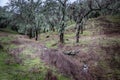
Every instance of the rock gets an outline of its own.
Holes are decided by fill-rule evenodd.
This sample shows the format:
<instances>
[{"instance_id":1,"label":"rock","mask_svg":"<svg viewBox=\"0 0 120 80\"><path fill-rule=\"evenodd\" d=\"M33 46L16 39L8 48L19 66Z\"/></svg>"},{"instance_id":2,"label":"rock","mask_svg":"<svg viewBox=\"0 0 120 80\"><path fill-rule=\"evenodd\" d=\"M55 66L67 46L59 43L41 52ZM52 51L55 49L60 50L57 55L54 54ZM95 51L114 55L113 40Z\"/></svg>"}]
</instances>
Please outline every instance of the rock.
<instances>
[{"instance_id":1,"label":"rock","mask_svg":"<svg viewBox=\"0 0 120 80\"><path fill-rule=\"evenodd\" d=\"M51 37L49 36L49 35L45 37L47 38Z\"/></svg>"},{"instance_id":2,"label":"rock","mask_svg":"<svg viewBox=\"0 0 120 80\"><path fill-rule=\"evenodd\" d=\"M47 50L46 46L44 49L45 50Z\"/></svg>"},{"instance_id":3,"label":"rock","mask_svg":"<svg viewBox=\"0 0 120 80\"><path fill-rule=\"evenodd\" d=\"M74 51L67 51L63 52L64 54L69 55L75 55L80 52L78 51L72 50Z\"/></svg>"},{"instance_id":4,"label":"rock","mask_svg":"<svg viewBox=\"0 0 120 80\"><path fill-rule=\"evenodd\" d=\"M88 66L89 65L85 64L83 66L83 72L86 73L88 72Z\"/></svg>"},{"instance_id":5,"label":"rock","mask_svg":"<svg viewBox=\"0 0 120 80\"><path fill-rule=\"evenodd\" d=\"M72 51L65 51L67 52L62 52L67 55L71 55Z\"/></svg>"}]
</instances>

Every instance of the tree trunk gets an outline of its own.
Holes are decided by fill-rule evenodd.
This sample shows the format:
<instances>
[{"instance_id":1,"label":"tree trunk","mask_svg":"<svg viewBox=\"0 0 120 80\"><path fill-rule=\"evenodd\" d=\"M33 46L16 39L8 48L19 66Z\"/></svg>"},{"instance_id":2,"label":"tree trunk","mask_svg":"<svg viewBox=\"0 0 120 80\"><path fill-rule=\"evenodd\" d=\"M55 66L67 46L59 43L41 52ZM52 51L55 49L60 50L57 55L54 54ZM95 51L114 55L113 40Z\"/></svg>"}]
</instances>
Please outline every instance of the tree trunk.
<instances>
[{"instance_id":1,"label":"tree trunk","mask_svg":"<svg viewBox=\"0 0 120 80\"><path fill-rule=\"evenodd\" d=\"M55 29L53 24L51 24L51 29L54 33L55 31Z\"/></svg>"},{"instance_id":2,"label":"tree trunk","mask_svg":"<svg viewBox=\"0 0 120 80\"><path fill-rule=\"evenodd\" d=\"M67 6L67 0L61 1L62 0L58 0L62 6L61 7L62 16L61 21L60 32L60 36L59 36L61 44L62 43L64 43L64 31L66 26L65 23L66 10Z\"/></svg>"},{"instance_id":3,"label":"tree trunk","mask_svg":"<svg viewBox=\"0 0 120 80\"><path fill-rule=\"evenodd\" d=\"M53 25L52 30L54 33L55 31L55 29Z\"/></svg>"},{"instance_id":4,"label":"tree trunk","mask_svg":"<svg viewBox=\"0 0 120 80\"><path fill-rule=\"evenodd\" d=\"M81 25L77 24L76 36L76 43L79 43L79 38L80 30L80 26Z\"/></svg>"},{"instance_id":5,"label":"tree trunk","mask_svg":"<svg viewBox=\"0 0 120 80\"><path fill-rule=\"evenodd\" d=\"M38 30L35 30L35 39L37 42L38 38Z\"/></svg>"},{"instance_id":6,"label":"tree trunk","mask_svg":"<svg viewBox=\"0 0 120 80\"><path fill-rule=\"evenodd\" d=\"M63 43L64 43L64 33L62 31L60 34L60 42Z\"/></svg>"},{"instance_id":7,"label":"tree trunk","mask_svg":"<svg viewBox=\"0 0 120 80\"><path fill-rule=\"evenodd\" d=\"M81 34L83 34L83 25L80 26Z\"/></svg>"},{"instance_id":8,"label":"tree trunk","mask_svg":"<svg viewBox=\"0 0 120 80\"><path fill-rule=\"evenodd\" d=\"M44 27L43 33L46 33L46 31Z\"/></svg>"},{"instance_id":9,"label":"tree trunk","mask_svg":"<svg viewBox=\"0 0 120 80\"><path fill-rule=\"evenodd\" d=\"M30 28L29 33L29 37L31 40L32 36L32 28Z\"/></svg>"}]
</instances>

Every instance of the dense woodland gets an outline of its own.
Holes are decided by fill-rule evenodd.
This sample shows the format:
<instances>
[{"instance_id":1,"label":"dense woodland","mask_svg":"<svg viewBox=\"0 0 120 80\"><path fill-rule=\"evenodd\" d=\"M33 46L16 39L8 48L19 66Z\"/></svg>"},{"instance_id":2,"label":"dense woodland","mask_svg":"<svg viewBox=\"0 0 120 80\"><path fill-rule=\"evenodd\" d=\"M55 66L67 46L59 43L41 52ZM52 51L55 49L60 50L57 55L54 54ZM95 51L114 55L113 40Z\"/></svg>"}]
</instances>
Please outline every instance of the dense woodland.
<instances>
[{"instance_id":1,"label":"dense woodland","mask_svg":"<svg viewBox=\"0 0 120 80\"><path fill-rule=\"evenodd\" d=\"M40 33L51 31L57 31L59 36L59 41L62 43L64 43L64 33L68 24L67 23L67 22L72 21L76 23L76 42L79 42L79 33L83 34L83 28L85 23L87 19L100 16L107 15L114 15L120 13L120 1L118 0L76 0L75 2L71 3L70 4L69 0L48 0L44 1L40 0L18 0L10 0L10 1L7 6L3 7L0 8L1 13L0 18L1 22L0 24L2 28L9 26L11 29L16 31L21 34L27 35L31 38L35 38L36 40L38 39L38 35L40 35Z\"/></svg>"},{"instance_id":2,"label":"dense woodland","mask_svg":"<svg viewBox=\"0 0 120 80\"><path fill-rule=\"evenodd\" d=\"M0 69L4 70L2 73L0 70L0 80L119 80L120 78L120 68L119 70L120 64L120 35L119 37L120 31L120 0L76 0L72 3L71 0L9 0L6 6L0 7L0 59L0 65L6 68L0 67ZM17 68L14 66L20 66ZM5 64L1 62L5 62L6 66Z\"/></svg>"}]
</instances>

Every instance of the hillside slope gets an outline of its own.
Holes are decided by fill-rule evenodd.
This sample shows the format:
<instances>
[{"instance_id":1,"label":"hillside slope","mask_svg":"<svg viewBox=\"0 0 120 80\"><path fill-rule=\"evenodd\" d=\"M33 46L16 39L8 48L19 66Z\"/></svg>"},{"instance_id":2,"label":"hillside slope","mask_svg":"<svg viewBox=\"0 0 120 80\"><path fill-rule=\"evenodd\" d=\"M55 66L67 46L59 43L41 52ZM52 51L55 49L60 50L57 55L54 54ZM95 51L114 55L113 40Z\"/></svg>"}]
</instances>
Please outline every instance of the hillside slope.
<instances>
[{"instance_id":1,"label":"hillside slope","mask_svg":"<svg viewBox=\"0 0 120 80\"><path fill-rule=\"evenodd\" d=\"M86 24L85 30L83 34L81 35L79 43L75 43L75 30L72 28L69 29L67 33L66 31L65 37L66 35L66 42L64 45L52 43L49 43L53 49L50 50L46 53L48 54L43 54L42 58L44 62L45 62L58 68L60 72L65 74L76 80L115 80L119 80L120 78L120 68L119 70L120 62L120 24L117 22L113 22L108 19L106 18L108 17L100 17L98 18L89 20ZM50 37L48 42L53 39L53 40L57 40L53 37ZM55 36L57 35L52 35ZM46 41L47 43L47 40ZM116 66L113 66L114 65Z\"/></svg>"},{"instance_id":2,"label":"hillside slope","mask_svg":"<svg viewBox=\"0 0 120 80\"><path fill-rule=\"evenodd\" d=\"M12 34L5 32L1 31L0 34L0 64L0 69L4 71L0 71L0 80L8 79L11 80L41 80L87 80L119 80L120 78L120 68L119 70L120 62L120 26L119 22L114 22L106 17L100 17L95 19L90 19L86 24L85 30L83 34L81 34L80 41L79 43L75 43L75 32L74 27L70 27L65 33L65 44L62 44L58 43L58 36L56 32L52 32L46 33L41 34L40 37L39 41L30 40L27 36L20 35L16 34Z\"/></svg>"},{"instance_id":3,"label":"hillside slope","mask_svg":"<svg viewBox=\"0 0 120 80\"><path fill-rule=\"evenodd\" d=\"M57 69L45 64L40 58L40 56L45 52L43 51L47 48L42 44L40 44L40 43L33 40L31 40L26 36L15 34L8 33L2 32L0 32L0 80L54 80L68 80L70 79L66 77L59 73L58 73Z\"/></svg>"}]
</instances>

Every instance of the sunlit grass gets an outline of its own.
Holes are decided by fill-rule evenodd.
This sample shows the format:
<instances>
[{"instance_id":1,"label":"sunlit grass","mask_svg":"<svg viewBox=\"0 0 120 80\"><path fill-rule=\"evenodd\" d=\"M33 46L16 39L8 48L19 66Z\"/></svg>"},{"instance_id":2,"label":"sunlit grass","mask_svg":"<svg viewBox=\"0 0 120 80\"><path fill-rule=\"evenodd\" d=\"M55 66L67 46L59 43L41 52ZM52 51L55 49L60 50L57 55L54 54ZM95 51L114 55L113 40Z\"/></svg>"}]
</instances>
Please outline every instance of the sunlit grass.
<instances>
[{"instance_id":1,"label":"sunlit grass","mask_svg":"<svg viewBox=\"0 0 120 80\"><path fill-rule=\"evenodd\" d=\"M0 50L0 70L3 70L1 71L0 72L0 80L31 80L29 79L36 80L44 80L47 72L48 70L52 70L52 73L57 76L58 80L70 80L68 79L59 73L57 72L56 68L50 67L43 62L41 60L39 56L35 56L35 54L36 48L34 48L28 45L29 46L25 45L17 45L13 43L10 42L16 38L12 36L2 36L4 37L0 37L1 45L2 45L4 50ZM23 48L17 56L18 56L18 59L21 59L22 61L19 65L16 61L17 58L15 58L14 59L14 55L18 53L17 49L19 48L19 49ZM54 43L57 43L55 42L50 41L46 42L46 46L51 48ZM13 51L16 50L16 53L15 51L12 57L8 52L5 51ZM53 46L53 48L55 48L58 46ZM56 32L52 33L55 34L55 33Z\"/></svg>"},{"instance_id":2,"label":"sunlit grass","mask_svg":"<svg viewBox=\"0 0 120 80\"><path fill-rule=\"evenodd\" d=\"M24 49L21 54L26 55L30 55L34 53L35 53L35 49L31 48L33 47L28 46L25 48ZM24 46L23 45L23 47L24 47Z\"/></svg>"},{"instance_id":3,"label":"sunlit grass","mask_svg":"<svg viewBox=\"0 0 120 80\"><path fill-rule=\"evenodd\" d=\"M80 35L84 36L92 36L93 34L93 32L91 31L86 30L82 32L84 33Z\"/></svg>"},{"instance_id":4,"label":"sunlit grass","mask_svg":"<svg viewBox=\"0 0 120 80\"><path fill-rule=\"evenodd\" d=\"M68 27L76 23L72 20L68 20L70 21L66 21L68 22L66 23Z\"/></svg>"},{"instance_id":5,"label":"sunlit grass","mask_svg":"<svg viewBox=\"0 0 120 80\"><path fill-rule=\"evenodd\" d=\"M70 38L75 37L75 33L71 32L72 33L65 34L65 38Z\"/></svg>"},{"instance_id":6,"label":"sunlit grass","mask_svg":"<svg viewBox=\"0 0 120 80\"><path fill-rule=\"evenodd\" d=\"M52 40L50 41L46 41L45 44L47 48L57 48L57 42Z\"/></svg>"}]
</instances>

